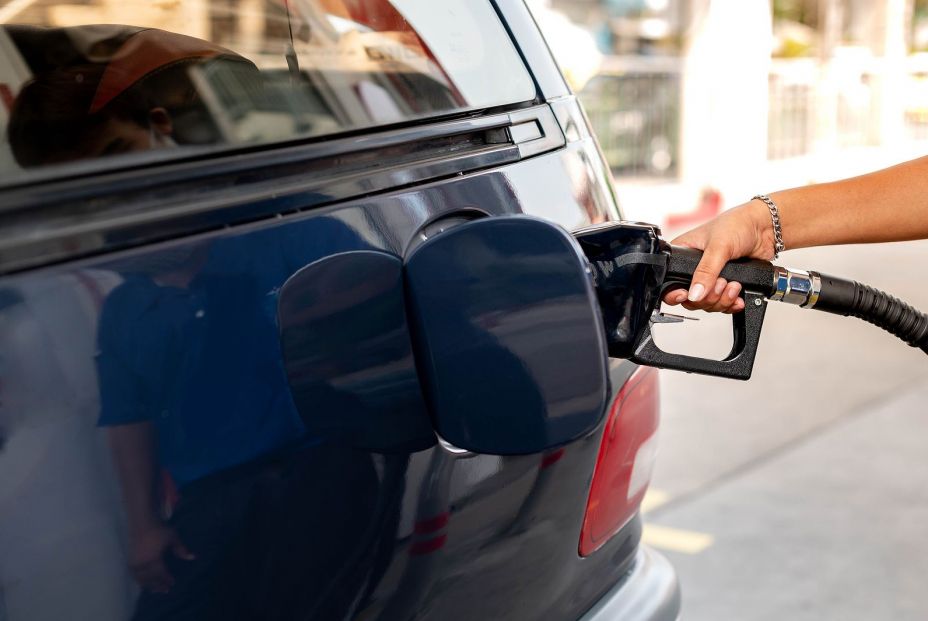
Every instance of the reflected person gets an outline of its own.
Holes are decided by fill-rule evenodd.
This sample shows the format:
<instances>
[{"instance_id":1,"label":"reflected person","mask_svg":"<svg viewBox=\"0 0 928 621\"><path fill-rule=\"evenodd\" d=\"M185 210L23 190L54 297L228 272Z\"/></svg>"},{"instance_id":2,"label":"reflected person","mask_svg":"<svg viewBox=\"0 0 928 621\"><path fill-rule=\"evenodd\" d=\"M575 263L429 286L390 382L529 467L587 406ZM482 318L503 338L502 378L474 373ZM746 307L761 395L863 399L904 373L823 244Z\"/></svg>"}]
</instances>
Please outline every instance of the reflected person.
<instances>
[{"instance_id":1,"label":"reflected person","mask_svg":"<svg viewBox=\"0 0 928 621\"><path fill-rule=\"evenodd\" d=\"M11 32L35 74L15 98L7 131L10 145L17 162L25 168L145 151L181 145L211 144L221 141L220 132L196 86L193 76L196 71L207 69L221 72L245 90L260 92L260 75L254 65L237 54L208 42L162 30L113 25L40 30L38 36L30 30L27 36L15 29ZM84 48L112 50L110 54L83 52ZM49 62L49 57L66 59L62 62Z\"/></svg>"},{"instance_id":2,"label":"reflected person","mask_svg":"<svg viewBox=\"0 0 928 621\"><path fill-rule=\"evenodd\" d=\"M393 497L384 502L370 452L332 445L327 438L309 434L292 401L282 359L276 323L277 292L289 276L319 257L366 246L353 230L331 218L317 218L280 232L272 229L145 252L111 266L125 281L107 296L99 323L97 364L101 395L99 425L107 430L122 489L129 530L129 561L133 575L143 590L136 604L135 619L242 619L337 618L367 595L384 570L382 561L357 556L359 533L385 541L393 536L399 509ZM199 122L197 98L184 81L188 67L213 56L193 54L150 76L113 70L113 64L77 63L48 69L25 87L17 99L9 129L11 146L20 165L31 166L154 149L185 142L209 124ZM160 38L174 44L171 33L145 30L148 43ZM405 458L396 460L397 480L402 480ZM390 546L378 544L382 557L389 557Z\"/></svg>"},{"instance_id":3,"label":"reflected person","mask_svg":"<svg viewBox=\"0 0 928 621\"><path fill-rule=\"evenodd\" d=\"M323 610L317 598L329 597L328 610L341 610L355 597L360 571L349 567L334 594L326 584L358 533L368 531L378 496L378 481L369 452L333 446L323 438L309 434L291 399L275 323L276 291L291 273L317 255L360 243L352 231L336 220L321 218L307 223L313 232L288 249L274 230L159 251L115 267L127 278L106 300L100 324L98 364L102 398L100 425L107 428L122 483L131 535L130 560L135 577L146 589L139 601L135 619L224 619L291 618L300 610ZM176 503L160 483L162 468L180 496ZM169 517L160 510L165 503L174 510Z\"/></svg>"}]
</instances>

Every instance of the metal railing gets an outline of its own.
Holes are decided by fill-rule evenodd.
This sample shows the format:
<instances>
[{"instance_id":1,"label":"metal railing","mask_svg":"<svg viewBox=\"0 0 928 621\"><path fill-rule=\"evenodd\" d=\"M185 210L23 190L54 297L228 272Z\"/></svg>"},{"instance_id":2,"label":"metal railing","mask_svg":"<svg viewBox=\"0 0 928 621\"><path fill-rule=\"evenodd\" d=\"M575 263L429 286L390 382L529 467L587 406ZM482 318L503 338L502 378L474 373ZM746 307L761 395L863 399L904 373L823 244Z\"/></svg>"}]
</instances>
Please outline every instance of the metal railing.
<instances>
[{"instance_id":1,"label":"metal railing","mask_svg":"<svg viewBox=\"0 0 928 621\"><path fill-rule=\"evenodd\" d=\"M814 59L774 60L770 74L768 142L768 157L774 160L806 155L813 152L818 143L839 148L878 146L897 130L903 131L895 137L911 142L928 140L928 57L909 57L903 66L894 66L873 58L835 59L826 64ZM901 80L900 88L880 104L880 84L885 80Z\"/></svg>"},{"instance_id":2,"label":"metal railing","mask_svg":"<svg viewBox=\"0 0 928 621\"><path fill-rule=\"evenodd\" d=\"M816 63L803 61L774 62L769 75L768 146L768 159L783 159L805 155L811 151L814 138L815 107L816 97L815 85L817 81L818 67Z\"/></svg>"}]
</instances>

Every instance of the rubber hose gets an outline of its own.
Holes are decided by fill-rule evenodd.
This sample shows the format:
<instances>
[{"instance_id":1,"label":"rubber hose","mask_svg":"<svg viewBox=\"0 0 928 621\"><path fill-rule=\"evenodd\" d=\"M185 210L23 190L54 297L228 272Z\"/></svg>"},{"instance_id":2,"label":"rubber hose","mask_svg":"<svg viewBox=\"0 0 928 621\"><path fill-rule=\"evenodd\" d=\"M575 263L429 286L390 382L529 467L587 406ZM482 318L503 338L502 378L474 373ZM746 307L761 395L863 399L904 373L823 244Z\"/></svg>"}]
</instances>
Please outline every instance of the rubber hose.
<instances>
[{"instance_id":1,"label":"rubber hose","mask_svg":"<svg viewBox=\"0 0 928 621\"><path fill-rule=\"evenodd\" d=\"M887 331L914 347L928 353L928 316L902 301L878 289L853 281L821 274L821 293L814 309L841 315L858 317Z\"/></svg>"}]
</instances>

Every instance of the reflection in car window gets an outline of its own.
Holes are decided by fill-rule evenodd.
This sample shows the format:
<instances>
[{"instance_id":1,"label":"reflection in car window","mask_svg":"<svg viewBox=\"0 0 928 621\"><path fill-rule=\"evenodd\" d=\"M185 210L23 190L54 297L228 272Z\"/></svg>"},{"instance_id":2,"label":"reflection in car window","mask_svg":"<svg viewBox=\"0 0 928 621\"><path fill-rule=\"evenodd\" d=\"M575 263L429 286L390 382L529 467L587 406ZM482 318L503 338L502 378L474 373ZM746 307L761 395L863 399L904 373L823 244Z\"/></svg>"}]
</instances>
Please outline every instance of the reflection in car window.
<instances>
[{"instance_id":1,"label":"reflection in car window","mask_svg":"<svg viewBox=\"0 0 928 621\"><path fill-rule=\"evenodd\" d=\"M247 144L317 136L530 100L535 96L533 83L488 1L463 0L337 0L179 0L165 4L135 0L50 0L4 6L6 24L0 27L0 180L15 176L20 169L165 149Z\"/></svg>"}]
</instances>

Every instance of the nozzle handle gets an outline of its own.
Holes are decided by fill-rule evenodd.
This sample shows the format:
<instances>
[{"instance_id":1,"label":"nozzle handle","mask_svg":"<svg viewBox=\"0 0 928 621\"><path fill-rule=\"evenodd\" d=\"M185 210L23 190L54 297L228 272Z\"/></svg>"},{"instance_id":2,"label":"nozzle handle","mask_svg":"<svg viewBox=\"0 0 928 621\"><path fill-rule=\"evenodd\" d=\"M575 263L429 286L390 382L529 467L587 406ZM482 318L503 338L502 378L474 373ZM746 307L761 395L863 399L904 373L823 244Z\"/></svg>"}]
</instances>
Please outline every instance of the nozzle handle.
<instances>
[{"instance_id":1,"label":"nozzle handle","mask_svg":"<svg viewBox=\"0 0 928 621\"><path fill-rule=\"evenodd\" d=\"M745 302L745 311L732 315L733 348L724 360L714 360L666 352L658 347L653 340L650 322L644 329L636 345L631 360L649 366L678 370L734 379L748 380L751 376L766 310L766 300L776 289L775 266L766 260L740 259L728 263L721 272L722 278L742 284L741 296ZM689 286L695 271L703 255L702 251L683 247L670 247L667 272L662 286L661 297L670 289Z\"/></svg>"},{"instance_id":2,"label":"nozzle handle","mask_svg":"<svg viewBox=\"0 0 928 621\"><path fill-rule=\"evenodd\" d=\"M760 294L764 297L770 297L776 290L776 276L775 267L771 262L757 259L739 259L728 262L719 275L727 280L741 283L744 290ZM670 253L665 284L673 284L674 287L687 286L691 283L694 273L703 255L702 251L686 247L672 246Z\"/></svg>"}]
</instances>

